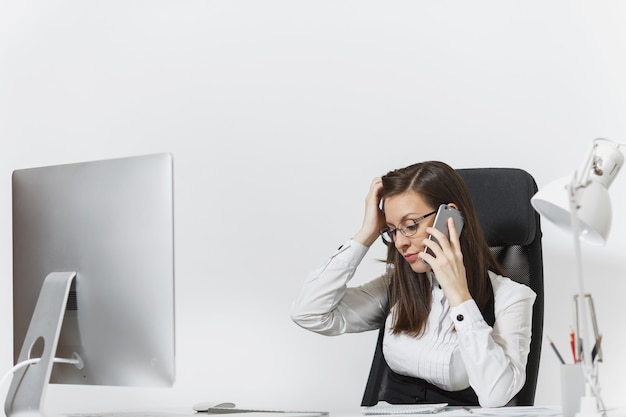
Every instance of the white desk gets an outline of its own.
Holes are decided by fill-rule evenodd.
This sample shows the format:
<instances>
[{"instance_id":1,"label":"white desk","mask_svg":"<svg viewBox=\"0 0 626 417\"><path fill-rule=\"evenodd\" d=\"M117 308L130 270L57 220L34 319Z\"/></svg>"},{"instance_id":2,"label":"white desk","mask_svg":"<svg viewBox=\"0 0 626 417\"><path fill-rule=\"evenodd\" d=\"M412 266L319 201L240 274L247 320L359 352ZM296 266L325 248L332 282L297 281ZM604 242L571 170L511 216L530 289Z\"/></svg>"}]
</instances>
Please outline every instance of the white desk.
<instances>
[{"instance_id":1,"label":"white desk","mask_svg":"<svg viewBox=\"0 0 626 417\"><path fill-rule=\"evenodd\" d=\"M99 413L71 413L65 414L61 417L166 417L326 417L326 415L309 412L289 412L271 413L257 412L216 414L212 413L196 412L191 409L182 409L178 408L169 410L128 410L110 411ZM456 407L449 407L442 411L432 414L405 414L369 416L367 417L414 417L418 416L455 417L492 417L496 416L511 417L561 417L560 406L522 406L519 407L483 408L477 407L468 408ZM328 410L330 417L364 417L361 407L350 410ZM626 417L626 407L610 409L607 417Z\"/></svg>"}]
</instances>

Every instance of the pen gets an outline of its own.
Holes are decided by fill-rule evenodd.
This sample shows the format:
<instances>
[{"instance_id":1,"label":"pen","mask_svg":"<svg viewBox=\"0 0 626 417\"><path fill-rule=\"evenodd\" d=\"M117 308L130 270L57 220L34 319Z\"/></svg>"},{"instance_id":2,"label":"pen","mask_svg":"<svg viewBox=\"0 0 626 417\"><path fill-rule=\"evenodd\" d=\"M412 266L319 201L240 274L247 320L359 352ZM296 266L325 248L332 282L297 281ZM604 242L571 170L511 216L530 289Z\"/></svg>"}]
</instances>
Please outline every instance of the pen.
<instances>
[{"instance_id":1,"label":"pen","mask_svg":"<svg viewBox=\"0 0 626 417\"><path fill-rule=\"evenodd\" d=\"M548 336L548 340L550 345L557 356L559 360L562 364L565 364L565 362L563 358L558 350L551 339Z\"/></svg>"},{"instance_id":2,"label":"pen","mask_svg":"<svg viewBox=\"0 0 626 417\"><path fill-rule=\"evenodd\" d=\"M578 357L577 355L578 362L580 362L584 361L584 357L583 342L582 338L578 338L579 347L578 350Z\"/></svg>"},{"instance_id":3,"label":"pen","mask_svg":"<svg viewBox=\"0 0 626 417\"><path fill-rule=\"evenodd\" d=\"M461 408L469 413L473 413L473 410L470 408L464 406Z\"/></svg>"},{"instance_id":4,"label":"pen","mask_svg":"<svg viewBox=\"0 0 626 417\"><path fill-rule=\"evenodd\" d=\"M601 349L602 335L599 335L597 339L596 343L593 348L591 354L592 359L592 363L595 363L597 358L598 363L599 362L603 361L602 360L601 354L599 354Z\"/></svg>"}]
</instances>

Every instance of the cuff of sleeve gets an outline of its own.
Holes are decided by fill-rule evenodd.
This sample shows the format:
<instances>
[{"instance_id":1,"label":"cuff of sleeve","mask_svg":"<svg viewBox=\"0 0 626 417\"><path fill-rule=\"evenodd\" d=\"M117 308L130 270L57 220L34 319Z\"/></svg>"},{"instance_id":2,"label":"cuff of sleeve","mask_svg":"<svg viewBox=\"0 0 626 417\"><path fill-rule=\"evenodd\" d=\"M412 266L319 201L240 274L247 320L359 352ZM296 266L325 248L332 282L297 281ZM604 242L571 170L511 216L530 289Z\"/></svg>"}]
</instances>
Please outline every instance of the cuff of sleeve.
<instances>
[{"instance_id":1,"label":"cuff of sleeve","mask_svg":"<svg viewBox=\"0 0 626 417\"><path fill-rule=\"evenodd\" d=\"M340 246L332 257L333 258L337 258L353 267L358 266L370 248L356 241L351 239L347 241L347 242Z\"/></svg>"},{"instance_id":2,"label":"cuff of sleeve","mask_svg":"<svg viewBox=\"0 0 626 417\"><path fill-rule=\"evenodd\" d=\"M462 332L463 330L472 328L476 323L485 321L475 301L472 299L464 302L450 309L450 316L453 321L457 331Z\"/></svg>"}]
</instances>

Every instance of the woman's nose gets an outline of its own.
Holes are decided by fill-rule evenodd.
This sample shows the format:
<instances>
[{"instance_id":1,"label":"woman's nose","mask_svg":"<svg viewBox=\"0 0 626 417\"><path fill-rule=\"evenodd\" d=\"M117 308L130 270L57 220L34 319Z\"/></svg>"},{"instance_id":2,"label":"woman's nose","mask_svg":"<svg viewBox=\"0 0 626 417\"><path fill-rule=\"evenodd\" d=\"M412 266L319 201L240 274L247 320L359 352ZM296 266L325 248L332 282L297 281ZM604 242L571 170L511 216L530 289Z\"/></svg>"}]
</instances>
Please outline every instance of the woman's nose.
<instances>
[{"instance_id":1,"label":"woman's nose","mask_svg":"<svg viewBox=\"0 0 626 417\"><path fill-rule=\"evenodd\" d=\"M402 233L397 232L395 238L394 243L396 248L399 249L404 248L410 245L411 243L410 239L402 234Z\"/></svg>"}]
</instances>

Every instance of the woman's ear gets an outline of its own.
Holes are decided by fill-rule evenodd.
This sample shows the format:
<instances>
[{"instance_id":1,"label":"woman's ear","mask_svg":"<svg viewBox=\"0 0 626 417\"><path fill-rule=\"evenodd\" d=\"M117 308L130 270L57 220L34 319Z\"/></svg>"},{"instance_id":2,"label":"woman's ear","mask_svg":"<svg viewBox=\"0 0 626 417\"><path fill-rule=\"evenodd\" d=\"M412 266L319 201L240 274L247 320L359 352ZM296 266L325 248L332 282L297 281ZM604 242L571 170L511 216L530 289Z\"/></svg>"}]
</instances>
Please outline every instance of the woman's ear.
<instances>
[{"instance_id":1,"label":"woman's ear","mask_svg":"<svg viewBox=\"0 0 626 417\"><path fill-rule=\"evenodd\" d=\"M448 203L447 205L457 210L459 210L457 205L456 204L451 202L452 203Z\"/></svg>"}]
</instances>

